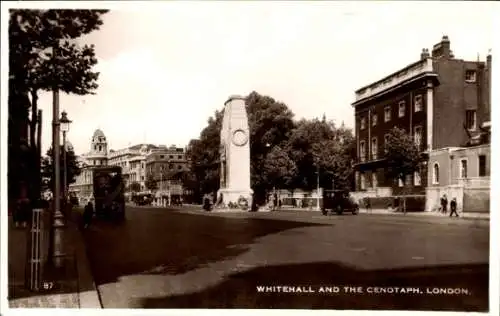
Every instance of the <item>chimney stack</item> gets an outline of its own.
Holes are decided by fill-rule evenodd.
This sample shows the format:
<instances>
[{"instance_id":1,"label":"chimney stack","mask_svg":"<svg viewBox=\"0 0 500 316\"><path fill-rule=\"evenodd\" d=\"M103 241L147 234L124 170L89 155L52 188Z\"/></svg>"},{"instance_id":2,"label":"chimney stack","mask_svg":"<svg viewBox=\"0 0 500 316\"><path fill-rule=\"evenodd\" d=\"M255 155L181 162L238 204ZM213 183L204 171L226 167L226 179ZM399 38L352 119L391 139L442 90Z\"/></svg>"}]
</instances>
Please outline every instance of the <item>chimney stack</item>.
<instances>
[{"instance_id":1,"label":"chimney stack","mask_svg":"<svg viewBox=\"0 0 500 316\"><path fill-rule=\"evenodd\" d=\"M423 48L421 54L421 60L422 60L426 59L430 57L429 50L427 48Z\"/></svg>"},{"instance_id":2,"label":"chimney stack","mask_svg":"<svg viewBox=\"0 0 500 316\"><path fill-rule=\"evenodd\" d=\"M440 57L449 58L453 58L453 53L451 52L450 45L450 41L447 35L443 35L441 42L434 45L432 53L432 57L436 57L436 58Z\"/></svg>"}]
</instances>

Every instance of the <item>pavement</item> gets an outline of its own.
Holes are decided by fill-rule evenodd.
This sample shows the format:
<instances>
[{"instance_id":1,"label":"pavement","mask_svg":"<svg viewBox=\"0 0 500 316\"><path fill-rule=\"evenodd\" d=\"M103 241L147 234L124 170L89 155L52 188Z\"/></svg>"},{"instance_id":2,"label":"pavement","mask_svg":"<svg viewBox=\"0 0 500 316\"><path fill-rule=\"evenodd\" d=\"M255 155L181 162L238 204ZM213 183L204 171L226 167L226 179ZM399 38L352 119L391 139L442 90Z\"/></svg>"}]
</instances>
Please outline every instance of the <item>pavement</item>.
<instances>
[{"instance_id":1,"label":"pavement","mask_svg":"<svg viewBox=\"0 0 500 316\"><path fill-rule=\"evenodd\" d=\"M49 289L32 292L26 289L24 284L27 261L27 249L29 234L29 228L15 228L11 215L9 216L8 231L8 273L9 281L8 285L9 291L8 299L10 308L101 308L100 302L94 280L90 270L83 238L76 222L77 218L74 213L70 220L66 221L63 238L65 253L63 269L53 270L45 269L44 282Z\"/></svg>"},{"instance_id":2,"label":"pavement","mask_svg":"<svg viewBox=\"0 0 500 316\"><path fill-rule=\"evenodd\" d=\"M408 212L405 214L401 212L395 212L394 210L384 209L371 209L361 208L359 213L362 213L378 215L383 214L381 215L410 216L424 216L445 217L449 217L449 212L445 214L438 212L432 212L428 211L420 212ZM490 213L480 212L468 212L458 211L459 218L466 219L475 219L490 220ZM279 210L288 211L318 211L314 208L300 208L284 207Z\"/></svg>"},{"instance_id":3,"label":"pavement","mask_svg":"<svg viewBox=\"0 0 500 316\"><path fill-rule=\"evenodd\" d=\"M88 250L88 256L104 308L273 308L411 310L457 311L486 311L488 307L489 239L489 221L472 221L440 216L399 216L390 214L326 216L312 212L281 211L277 212L240 212L230 213L202 212L197 207L174 208L142 207L128 207L126 223L118 224L96 222L84 235ZM257 293L257 286L284 286L356 288L362 291L327 295L267 292ZM418 295L370 295L360 292L375 288L406 287L418 288ZM431 292L444 289L460 290L460 295L436 295Z\"/></svg>"}]
</instances>

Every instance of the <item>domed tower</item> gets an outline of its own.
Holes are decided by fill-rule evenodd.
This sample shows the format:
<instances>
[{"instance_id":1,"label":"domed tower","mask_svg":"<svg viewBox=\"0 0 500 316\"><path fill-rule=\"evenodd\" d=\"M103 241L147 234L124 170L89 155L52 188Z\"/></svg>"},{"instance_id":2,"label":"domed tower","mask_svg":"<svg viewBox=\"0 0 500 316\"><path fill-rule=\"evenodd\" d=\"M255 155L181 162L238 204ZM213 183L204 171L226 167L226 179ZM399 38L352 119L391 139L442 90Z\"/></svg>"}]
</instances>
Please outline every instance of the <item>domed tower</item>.
<instances>
[{"instance_id":1,"label":"domed tower","mask_svg":"<svg viewBox=\"0 0 500 316\"><path fill-rule=\"evenodd\" d=\"M97 166L102 165L107 165L107 141L105 136L103 132L98 128L94 133L91 142L91 148L87 158L88 160L88 164Z\"/></svg>"}]
</instances>

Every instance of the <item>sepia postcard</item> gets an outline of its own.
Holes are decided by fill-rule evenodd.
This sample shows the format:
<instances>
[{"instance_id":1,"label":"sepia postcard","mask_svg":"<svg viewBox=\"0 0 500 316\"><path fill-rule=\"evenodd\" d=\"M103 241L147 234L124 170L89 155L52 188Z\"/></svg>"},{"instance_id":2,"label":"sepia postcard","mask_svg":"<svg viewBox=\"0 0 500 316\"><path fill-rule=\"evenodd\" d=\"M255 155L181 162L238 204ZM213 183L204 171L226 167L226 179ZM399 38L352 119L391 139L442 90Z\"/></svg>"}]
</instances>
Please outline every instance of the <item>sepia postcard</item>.
<instances>
[{"instance_id":1,"label":"sepia postcard","mask_svg":"<svg viewBox=\"0 0 500 316\"><path fill-rule=\"evenodd\" d=\"M135 314L300 313L392 314L449 312L499 315L499 276L497 179L493 103L498 103L497 37L494 33L500 6L492 2L197 1L35 2L2 2L1 197L1 314L85 310L98 314L112 311Z\"/></svg>"}]
</instances>

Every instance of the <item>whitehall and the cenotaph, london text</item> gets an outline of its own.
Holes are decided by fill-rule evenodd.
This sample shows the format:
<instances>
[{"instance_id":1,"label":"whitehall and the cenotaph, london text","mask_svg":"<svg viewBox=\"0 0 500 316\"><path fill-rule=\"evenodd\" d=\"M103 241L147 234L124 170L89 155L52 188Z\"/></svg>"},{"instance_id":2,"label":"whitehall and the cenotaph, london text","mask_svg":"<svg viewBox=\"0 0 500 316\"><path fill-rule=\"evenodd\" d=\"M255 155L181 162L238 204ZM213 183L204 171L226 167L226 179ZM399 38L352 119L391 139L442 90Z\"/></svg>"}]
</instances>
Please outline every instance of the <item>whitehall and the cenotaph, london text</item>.
<instances>
[{"instance_id":1,"label":"whitehall and the cenotaph, london text","mask_svg":"<svg viewBox=\"0 0 500 316\"><path fill-rule=\"evenodd\" d=\"M222 199L222 203L227 206L230 203L240 203L244 198L250 207L252 199L252 193L250 178L250 134L247 114L244 97L238 96L231 96L225 103L220 142L220 159L221 163L220 182L220 189L217 195Z\"/></svg>"}]
</instances>

